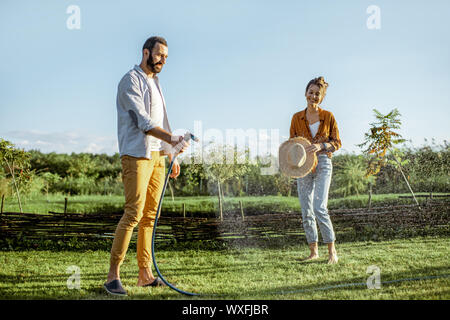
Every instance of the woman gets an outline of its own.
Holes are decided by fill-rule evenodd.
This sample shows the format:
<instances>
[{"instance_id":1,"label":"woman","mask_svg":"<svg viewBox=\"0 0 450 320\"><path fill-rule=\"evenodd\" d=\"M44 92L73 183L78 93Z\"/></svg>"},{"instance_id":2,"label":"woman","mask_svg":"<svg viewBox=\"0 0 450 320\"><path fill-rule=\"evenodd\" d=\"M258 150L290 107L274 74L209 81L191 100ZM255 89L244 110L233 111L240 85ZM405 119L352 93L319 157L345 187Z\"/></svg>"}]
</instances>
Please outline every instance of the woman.
<instances>
[{"instance_id":1,"label":"woman","mask_svg":"<svg viewBox=\"0 0 450 320\"><path fill-rule=\"evenodd\" d=\"M303 225L311 253L305 260L311 260L319 258L318 249L318 236L316 222L317 220L322 236L324 242L328 244L328 248L329 254L328 263L331 264L337 263L338 258L334 243L335 237L332 224L327 209L328 193L331 180L332 170L332 153L341 147L341 142L339 138L339 133L336 121L332 113L324 110L319 107L325 96L328 83L325 82L323 76L310 81L306 87L305 95L307 102L307 108L294 114L292 120L290 130L290 138L301 136L309 140L312 144L304 150L308 153L316 153L317 157L317 162L312 172L302 178L297 178L297 189L302 212Z\"/></svg>"}]
</instances>

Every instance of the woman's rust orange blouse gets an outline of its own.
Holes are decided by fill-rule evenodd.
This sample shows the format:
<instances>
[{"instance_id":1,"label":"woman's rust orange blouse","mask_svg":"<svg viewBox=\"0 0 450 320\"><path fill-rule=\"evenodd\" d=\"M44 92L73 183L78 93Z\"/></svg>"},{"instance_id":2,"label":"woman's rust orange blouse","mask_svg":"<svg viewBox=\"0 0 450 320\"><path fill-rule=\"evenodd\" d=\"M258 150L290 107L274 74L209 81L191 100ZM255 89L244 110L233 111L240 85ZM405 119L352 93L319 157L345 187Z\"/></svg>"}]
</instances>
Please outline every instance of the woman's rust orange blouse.
<instances>
[{"instance_id":1,"label":"woman's rust orange blouse","mask_svg":"<svg viewBox=\"0 0 450 320\"><path fill-rule=\"evenodd\" d=\"M315 154L327 154L329 158L332 158L332 153L340 148L342 144L339 136L339 132L336 121L333 114L331 112L318 108L320 124L317 133L313 139L306 116L306 109L303 110L294 114L291 122L290 133L290 138L301 136L309 140L312 144L321 143L328 143L332 145L325 150L320 150Z\"/></svg>"}]
</instances>

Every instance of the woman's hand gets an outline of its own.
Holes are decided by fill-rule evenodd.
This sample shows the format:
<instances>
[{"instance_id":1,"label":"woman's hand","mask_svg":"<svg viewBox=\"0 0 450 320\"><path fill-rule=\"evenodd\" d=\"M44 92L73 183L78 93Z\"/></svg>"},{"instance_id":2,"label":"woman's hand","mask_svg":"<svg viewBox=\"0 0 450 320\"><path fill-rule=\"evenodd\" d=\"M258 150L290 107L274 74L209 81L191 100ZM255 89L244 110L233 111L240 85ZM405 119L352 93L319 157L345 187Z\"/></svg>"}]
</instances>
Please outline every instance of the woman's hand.
<instances>
[{"instance_id":1,"label":"woman's hand","mask_svg":"<svg viewBox=\"0 0 450 320\"><path fill-rule=\"evenodd\" d=\"M308 153L313 153L317 152L321 150L321 148L320 144L312 144L304 149Z\"/></svg>"}]
</instances>

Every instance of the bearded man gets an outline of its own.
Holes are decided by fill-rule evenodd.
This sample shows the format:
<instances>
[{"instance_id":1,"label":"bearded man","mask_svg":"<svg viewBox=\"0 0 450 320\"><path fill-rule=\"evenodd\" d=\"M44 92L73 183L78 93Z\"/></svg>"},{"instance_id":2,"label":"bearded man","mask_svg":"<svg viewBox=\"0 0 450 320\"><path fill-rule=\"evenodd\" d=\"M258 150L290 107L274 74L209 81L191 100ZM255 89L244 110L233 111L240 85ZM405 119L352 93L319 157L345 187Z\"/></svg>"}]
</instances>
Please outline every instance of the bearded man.
<instances>
[{"instance_id":1,"label":"bearded man","mask_svg":"<svg viewBox=\"0 0 450 320\"><path fill-rule=\"evenodd\" d=\"M137 244L137 258L139 270L137 285L143 287L164 285L161 279L153 276L151 268L152 262L151 254L153 226L161 193L163 188L165 172L165 155L171 162L175 152L182 152L190 145L180 136L172 135L168 120L166 106L157 74L161 72L166 62L168 55L168 46L166 40L161 37L150 37L143 45L141 63L125 74L119 83L117 95L118 134L119 150L121 160L125 199L124 213L116 228L110 259L110 268L104 288L108 293L116 295L128 295L123 287L120 278L120 267L124 260L134 228L139 224ZM175 178L180 174L180 166L175 159L172 172L170 177Z\"/></svg>"}]
</instances>

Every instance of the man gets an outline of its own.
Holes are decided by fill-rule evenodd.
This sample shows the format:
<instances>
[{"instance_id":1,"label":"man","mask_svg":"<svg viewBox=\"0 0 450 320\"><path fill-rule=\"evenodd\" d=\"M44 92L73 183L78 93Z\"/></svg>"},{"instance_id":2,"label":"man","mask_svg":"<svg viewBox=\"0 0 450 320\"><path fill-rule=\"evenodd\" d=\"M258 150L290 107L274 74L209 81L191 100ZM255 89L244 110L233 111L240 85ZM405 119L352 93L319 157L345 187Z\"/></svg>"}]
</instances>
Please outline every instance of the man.
<instances>
[{"instance_id":1,"label":"man","mask_svg":"<svg viewBox=\"0 0 450 320\"><path fill-rule=\"evenodd\" d=\"M120 267L127 251L134 227L139 224L137 246L137 257L139 270L137 286L159 286L164 285L161 279L153 276L151 268L151 251L153 226L160 196L163 188L165 173L165 162L164 155L168 155L171 162L175 152L182 152L190 145L180 136L172 136L168 120L165 103L157 75L162 69L168 57L168 46L166 40L160 37L151 37L144 43L141 63L128 72L121 80L118 86L117 101L119 151L121 159L125 198L125 208L124 213L116 229L111 251L110 268L104 288L109 294L122 295L127 295L120 281ZM180 165L175 161L173 167L173 171L170 177L175 178L180 174Z\"/></svg>"}]
</instances>

